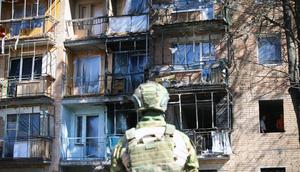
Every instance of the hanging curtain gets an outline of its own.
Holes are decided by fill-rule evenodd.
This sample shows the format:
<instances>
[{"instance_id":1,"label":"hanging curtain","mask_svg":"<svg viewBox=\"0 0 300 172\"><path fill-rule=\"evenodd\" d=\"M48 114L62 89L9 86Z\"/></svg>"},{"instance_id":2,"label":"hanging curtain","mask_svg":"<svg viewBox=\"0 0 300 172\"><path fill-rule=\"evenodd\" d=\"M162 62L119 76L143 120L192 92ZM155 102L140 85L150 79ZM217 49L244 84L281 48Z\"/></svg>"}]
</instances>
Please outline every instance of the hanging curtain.
<instances>
[{"instance_id":1,"label":"hanging curtain","mask_svg":"<svg viewBox=\"0 0 300 172\"><path fill-rule=\"evenodd\" d=\"M75 83L75 88L76 86L79 90L80 95L81 94L92 93L98 93L99 91L99 87L100 77L99 79L101 69L100 68L100 57L98 56L94 57L92 57L78 58L75 62L75 71L76 76Z\"/></svg>"}]
</instances>

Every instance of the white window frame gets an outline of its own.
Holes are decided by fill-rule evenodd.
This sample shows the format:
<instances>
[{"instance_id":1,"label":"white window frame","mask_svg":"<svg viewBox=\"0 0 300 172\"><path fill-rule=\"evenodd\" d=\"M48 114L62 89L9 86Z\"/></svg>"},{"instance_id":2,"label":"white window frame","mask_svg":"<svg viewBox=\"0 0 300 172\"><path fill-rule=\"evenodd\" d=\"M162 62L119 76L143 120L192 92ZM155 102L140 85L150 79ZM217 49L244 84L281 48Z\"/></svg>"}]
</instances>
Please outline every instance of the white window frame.
<instances>
[{"instance_id":1,"label":"white window frame","mask_svg":"<svg viewBox=\"0 0 300 172\"><path fill-rule=\"evenodd\" d=\"M11 77L9 76L9 72L11 68L11 61L14 60L20 59L20 64L19 75L18 77L19 81L22 81L23 77L22 79L23 62L23 59L30 58L32 58L31 76L30 76L29 80L34 80L34 75L35 63L35 59L37 58L41 58L42 62L43 63L43 57L42 55L38 56L34 56L36 55L32 56L33 57L29 56L12 58L9 60L9 71L8 69L7 77ZM41 69L43 66L43 64L42 65L41 63ZM42 74L42 69L41 71L41 76Z\"/></svg>"},{"instance_id":2,"label":"white window frame","mask_svg":"<svg viewBox=\"0 0 300 172\"><path fill-rule=\"evenodd\" d=\"M98 118L99 123L100 121L100 114L96 113L92 113L90 114L76 114L75 117L74 134L76 139L75 143L78 144L86 144L86 140L90 138L88 137L86 137L86 131L87 127L86 124L86 120L88 116L97 116ZM78 137L77 129L78 129L77 123L78 117L82 117L82 123L81 138ZM101 138L101 131L99 126L98 128L98 134L97 139Z\"/></svg>"},{"instance_id":3,"label":"white window frame","mask_svg":"<svg viewBox=\"0 0 300 172\"><path fill-rule=\"evenodd\" d=\"M203 44L204 44L208 43L212 45L211 46L215 46L213 42L214 41L197 41L193 42L177 43L175 43L171 45L176 45L178 47L180 45L184 45L185 48L184 49L185 52L184 53L185 57L184 58L185 64L176 64L174 58L175 60L175 56L176 52L172 54L172 65L190 65L187 62L187 46L188 44L192 44L193 45L192 50L193 48L193 53L195 56L195 47L198 46L199 46L199 59L196 57L193 58L196 59L197 59L194 64L197 64L198 61L200 66L203 62L207 61L211 61L212 59L216 60L216 49L214 47L215 51L215 52L211 52L211 48L210 46L209 52L210 50L210 55L208 56L204 56L203 53ZM177 49L176 51L178 51Z\"/></svg>"}]
</instances>

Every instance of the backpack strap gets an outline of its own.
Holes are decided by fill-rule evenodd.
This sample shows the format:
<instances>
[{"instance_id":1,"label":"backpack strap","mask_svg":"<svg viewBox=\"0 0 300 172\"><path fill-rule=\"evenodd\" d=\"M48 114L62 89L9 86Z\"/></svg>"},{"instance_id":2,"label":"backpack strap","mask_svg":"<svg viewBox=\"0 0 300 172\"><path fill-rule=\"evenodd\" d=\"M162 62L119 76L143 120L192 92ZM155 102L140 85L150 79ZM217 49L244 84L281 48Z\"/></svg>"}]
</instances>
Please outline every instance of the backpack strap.
<instances>
[{"instance_id":1,"label":"backpack strap","mask_svg":"<svg viewBox=\"0 0 300 172\"><path fill-rule=\"evenodd\" d=\"M163 134L173 137L173 135L176 129L174 125L168 124L166 124L165 131L165 133Z\"/></svg>"}]
</instances>

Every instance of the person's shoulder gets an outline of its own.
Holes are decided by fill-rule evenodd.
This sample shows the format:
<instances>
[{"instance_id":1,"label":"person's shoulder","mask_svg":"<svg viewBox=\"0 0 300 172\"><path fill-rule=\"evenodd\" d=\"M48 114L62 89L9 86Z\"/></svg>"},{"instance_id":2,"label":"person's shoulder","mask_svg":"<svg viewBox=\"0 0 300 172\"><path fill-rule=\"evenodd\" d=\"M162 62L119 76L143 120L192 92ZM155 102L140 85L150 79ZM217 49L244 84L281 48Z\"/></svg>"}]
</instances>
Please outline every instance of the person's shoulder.
<instances>
[{"instance_id":1,"label":"person's shoulder","mask_svg":"<svg viewBox=\"0 0 300 172\"><path fill-rule=\"evenodd\" d=\"M176 129L174 134L178 135L185 143L188 147L191 145L191 141L189 137L184 133L181 131Z\"/></svg>"}]
</instances>

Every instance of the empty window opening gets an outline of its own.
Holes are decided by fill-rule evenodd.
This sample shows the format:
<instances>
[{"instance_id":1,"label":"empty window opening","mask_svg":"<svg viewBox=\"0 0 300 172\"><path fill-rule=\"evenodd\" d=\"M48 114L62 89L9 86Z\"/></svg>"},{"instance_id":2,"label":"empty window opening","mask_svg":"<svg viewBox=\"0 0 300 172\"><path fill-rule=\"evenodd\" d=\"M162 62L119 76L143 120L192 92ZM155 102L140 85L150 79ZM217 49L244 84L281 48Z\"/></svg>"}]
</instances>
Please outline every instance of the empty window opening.
<instances>
[{"instance_id":1,"label":"empty window opening","mask_svg":"<svg viewBox=\"0 0 300 172\"><path fill-rule=\"evenodd\" d=\"M259 103L259 107L260 127L260 131L261 133L272 132L284 132L284 123L283 104L283 100L260 100Z\"/></svg>"},{"instance_id":2,"label":"empty window opening","mask_svg":"<svg viewBox=\"0 0 300 172\"><path fill-rule=\"evenodd\" d=\"M281 168L261 168L261 172L285 172L286 171L284 167L279 167Z\"/></svg>"},{"instance_id":3,"label":"empty window opening","mask_svg":"<svg viewBox=\"0 0 300 172\"><path fill-rule=\"evenodd\" d=\"M222 93L200 93L196 94L189 94L175 95L171 95L168 107L166 114L166 118L167 122L174 124L177 128L182 129L211 129L216 127L221 128L228 128L230 122L229 121L228 101L226 94ZM219 96L213 96L219 94Z\"/></svg>"}]
</instances>

